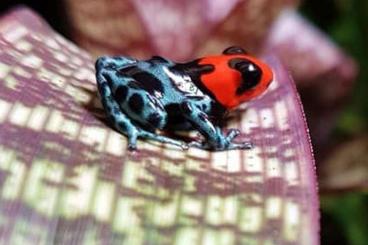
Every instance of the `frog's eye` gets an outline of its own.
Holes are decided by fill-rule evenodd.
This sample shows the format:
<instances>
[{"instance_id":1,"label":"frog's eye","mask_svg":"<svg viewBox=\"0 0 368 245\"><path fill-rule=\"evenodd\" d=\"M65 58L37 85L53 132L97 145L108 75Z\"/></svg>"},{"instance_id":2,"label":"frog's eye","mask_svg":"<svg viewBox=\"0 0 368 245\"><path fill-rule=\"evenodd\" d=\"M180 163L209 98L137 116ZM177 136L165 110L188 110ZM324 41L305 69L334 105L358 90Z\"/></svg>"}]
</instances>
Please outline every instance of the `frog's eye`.
<instances>
[{"instance_id":1,"label":"frog's eye","mask_svg":"<svg viewBox=\"0 0 368 245\"><path fill-rule=\"evenodd\" d=\"M242 81L241 86L237 89L236 93L239 95L246 91L255 87L260 83L262 74L261 70L254 64L246 62L237 64L236 69L239 70L242 74Z\"/></svg>"},{"instance_id":2,"label":"frog's eye","mask_svg":"<svg viewBox=\"0 0 368 245\"><path fill-rule=\"evenodd\" d=\"M235 69L239 71L242 75L242 80L241 84L237 89L235 94L240 95L246 91L255 87L260 83L262 75L262 72L260 68L255 64L245 59L234 59L230 61L230 66Z\"/></svg>"},{"instance_id":3,"label":"frog's eye","mask_svg":"<svg viewBox=\"0 0 368 245\"><path fill-rule=\"evenodd\" d=\"M243 48L236 46L232 46L228 48L223 51L223 54L228 55L243 54L247 54L247 53Z\"/></svg>"}]
</instances>

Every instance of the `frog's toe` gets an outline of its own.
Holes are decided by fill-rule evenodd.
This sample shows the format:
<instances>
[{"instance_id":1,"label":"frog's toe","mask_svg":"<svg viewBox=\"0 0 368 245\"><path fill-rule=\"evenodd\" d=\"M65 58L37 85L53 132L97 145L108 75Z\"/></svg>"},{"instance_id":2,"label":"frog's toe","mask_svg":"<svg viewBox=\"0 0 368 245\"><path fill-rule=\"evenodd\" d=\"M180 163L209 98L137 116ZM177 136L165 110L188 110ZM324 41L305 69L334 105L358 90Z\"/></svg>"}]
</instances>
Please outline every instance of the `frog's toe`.
<instances>
[{"instance_id":1,"label":"frog's toe","mask_svg":"<svg viewBox=\"0 0 368 245\"><path fill-rule=\"evenodd\" d=\"M135 129L131 128L128 132L128 148L130 151L134 151L137 150L137 141L139 134L138 130L134 128Z\"/></svg>"},{"instance_id":2,"label":"frog's toe","mask_svg":"<svg viewBox=\"0 0 368 245\"><path fill-rule=\"evenodd\" d=\"M138 145L129 143L128 146L128 150L132 152L137 151L137 146Z\"/></svg>"},{"instance_id":3,"label":"frog's toe","mask_svg":"<svg viewBox=\"0 0 368 245\"><path fill-rule=\"evenodd\" d=\"M209 144L204 142L197 141L193 141L187 144L189 148L190 147L197 148L206 150L210 150L211 148Z\"/></svg>"},{"instance_id":4,"label":"frog's toe","mask_svg":"<svg viewBox=\"0 0 368 245\"><path fill-rule=\"evenodd\" d=\"M137 149L137 139L135 136L134 138L130 137L128 140L128 150L131 151L136 151Z\"/></svg>"},{"instance_id":5,"label":"frog's toe","mask_svg":"<svg viewBox=\"0 0 368 245\"><path fill-rule=\"evenodd\" d=\"M240 134L240 131L237 129L230 129L228 133L227 134L226 138L228 142L230 142Z\"/></svg>"},{"instance_id":6,"label":"frog's toe","mask_svg":"<svg viewBox=\"0 0 368 245\"><path fill-rule=\"evenodd\" d=\"M190 146L188 144L184 143L182 143L180 147L182 148L180 149L187 150L188 150Z\"/></svg>"},{"instance_id":7,"label":"frog's toe","mask_svg":"<svg viewBox=\"0 0 368 245\"><path fill-rule=\"evenodd\" d=\"M232 149L247 150L251 149L255 146L250 142L243 142L241 143L232 143L229 147L229 149Z\"/></svg>"},{"instance_id":8,"label":"frog's toe","mask_svg":"<svg viewBox=\"0 0 368 245\"><path fill-rule=\"evenodd\" d=\"M250 149L254 148L254 144L251 142L243 142L242 145L243 145L243 149Z\"/></svg>"}]
</instances>

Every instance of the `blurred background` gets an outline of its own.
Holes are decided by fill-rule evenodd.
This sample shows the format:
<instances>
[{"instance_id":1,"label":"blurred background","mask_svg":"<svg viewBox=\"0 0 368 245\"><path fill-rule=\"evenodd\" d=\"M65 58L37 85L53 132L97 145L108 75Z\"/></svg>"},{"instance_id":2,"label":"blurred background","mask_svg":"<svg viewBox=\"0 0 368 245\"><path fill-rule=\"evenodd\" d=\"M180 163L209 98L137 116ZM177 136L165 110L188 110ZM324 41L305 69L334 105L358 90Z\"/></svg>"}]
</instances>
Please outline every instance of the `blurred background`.
<instances>
[{"instance_id":1,"label":"blurred background","mask_svg":"<svg viewBox=\"0 0 368 245\"><path fill-rule=\"evenodd\" d=\"M368 244L368 197L367 192L368 174L368 137L367 133L368 119L368 51L367 47L368 39L368 2L361 0L328 0L324 1L310 0L302 4L301 12L332 38L343 49L352 56L359 65L359 73L356 79L354 87L349 98L344 104L335 126L332 137L335 142L334 149L325 154L328 160L317 162L320 178L336 179L335 184L328 190L321 189L322 229L322 244ZM362 179L361 186L350 187L347 182ZM341 174L341 178L335 177Z\"/></svg>"},{"instance_id":2,"label":"blurred background","mask_svg":"<svg viewBox=\"0 0 368 245\"><path fill-rule=\"evenodd\" d=\"M219 53L224 47L235 44L243 46L252 52L259 54L271 52L279 56L289 68L295 80L302 99L310 129L315 153L320 190L321 214L321 244L362 245L368 244L368 103L368 47L368 2L364 0L311 0L302 2L289 0L261 1L254 0L244 1L230 0L226 4L202 5L198 6L189 0L194 7L189 7L176 1L167 1L169 5L148 6L148 2L143 0L134 2L113 0L99 1L78 0L52 1L30 0L24 1L2 0L0 7L1 15L18 4L24 4L32 8L44 18L56 30L95 56L103 54L128 54L140 57L146 57L156 53L177 60L183 60L209 53ZM149 19L153 14L156 6L161 12L156 18ZM209 14L204 10L213 7ZM175 16L179 16L181 21L177 22Z\"/></svg>"}]
</instances>

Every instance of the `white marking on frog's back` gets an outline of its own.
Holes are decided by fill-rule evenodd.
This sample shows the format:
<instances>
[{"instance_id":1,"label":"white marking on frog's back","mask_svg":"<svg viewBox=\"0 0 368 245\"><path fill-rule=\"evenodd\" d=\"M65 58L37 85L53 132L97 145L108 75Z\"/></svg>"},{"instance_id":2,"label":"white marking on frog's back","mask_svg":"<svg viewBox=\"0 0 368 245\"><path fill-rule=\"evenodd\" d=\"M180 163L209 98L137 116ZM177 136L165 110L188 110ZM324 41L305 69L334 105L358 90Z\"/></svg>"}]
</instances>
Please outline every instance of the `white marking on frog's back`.
<instances>
[{"instance_id":1,"label":"white marking on frog's back","mask_svg":"<svg viewBox=\"0 0 368 245\"><path fill-rule=\"evenodd\" d=\"M176 88L189 96L204 96L203 92L193 83L189 75L182 75L176 74L171 71L166 67L163 67L163 69L166 74L171 80Z\"/></svg>"}]
</instances>

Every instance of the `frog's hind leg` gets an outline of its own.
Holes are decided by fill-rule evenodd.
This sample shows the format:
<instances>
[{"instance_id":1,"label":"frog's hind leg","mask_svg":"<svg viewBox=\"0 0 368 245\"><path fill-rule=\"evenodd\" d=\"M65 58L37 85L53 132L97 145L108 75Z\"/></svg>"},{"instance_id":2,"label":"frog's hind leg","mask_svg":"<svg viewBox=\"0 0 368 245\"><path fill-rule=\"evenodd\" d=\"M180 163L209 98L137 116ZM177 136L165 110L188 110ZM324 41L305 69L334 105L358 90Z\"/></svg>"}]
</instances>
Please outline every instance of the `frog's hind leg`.
<instances>
[{"instance_id":1,"label":"frog's hind leg","mask_svg":"<svg viewBox=\"0 0 368 245\"><path fill-rule=\"evenodd\" d=\"M125 114L120 111L119 105L115 101L112 94L111 90L103 74L97 74L97 78L98 88L100 95L102 104L109 119L113 124L114 127L121 133L122 133L128 137L128 148L132 150L136 148L136 144L138 136L138 129Z\"/></svg>"},{"instance_id":2,"label":"frog's hind leg","mask_svg":"<svg viewBox=\"0 0 368 245\"><path fill-rule=\"evenodd\" d=\"M187 145L183 142L149 132L139 127L137 127L125 113L123 113L115 99L110 88L105 76L102 74L98 74L97 77L98 88L101 98L102 104L105 110L109 117L109 119L117 130L128 137L128 149L132 150L136 149L137 140L140 136L140 138L152 140L157 141L162 143L166 143L178 146L182 148L187 148Z\"/></svg>"}]
</instances>

